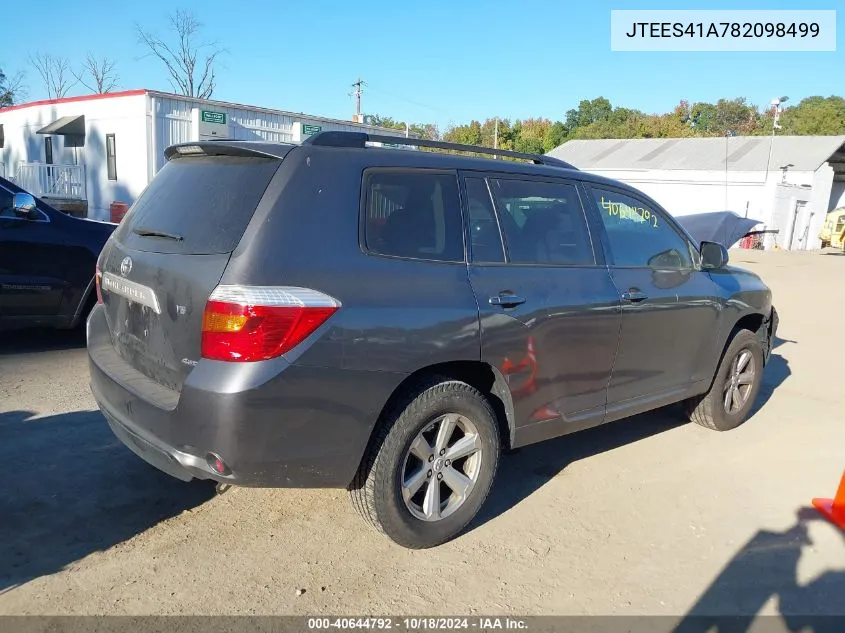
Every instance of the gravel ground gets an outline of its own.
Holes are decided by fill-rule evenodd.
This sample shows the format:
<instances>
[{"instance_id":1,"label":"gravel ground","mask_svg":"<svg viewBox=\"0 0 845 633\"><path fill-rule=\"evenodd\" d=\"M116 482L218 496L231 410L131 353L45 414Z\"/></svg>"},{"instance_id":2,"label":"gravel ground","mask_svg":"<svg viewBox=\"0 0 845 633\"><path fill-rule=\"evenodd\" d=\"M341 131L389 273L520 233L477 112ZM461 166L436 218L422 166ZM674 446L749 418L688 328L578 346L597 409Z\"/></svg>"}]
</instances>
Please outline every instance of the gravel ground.
<instances>
[{"instance_id":1,"label":"gravel ground","mask_svg":"<svg viewBox=\"0 0 845 633\"><path fill-rule=\"evenodd\" d=\"M40 332L6 334L0 337L0 456L12 474L0 487L0 614L576 614L845 613L845 535L806 509L813 496L832 496L845 465L842 280L845 276L845 257L836 254L732 251L733 262L760 272L773 289L781 318L780 341L766 375L758 411L745 426L721 435L684 422L674 407L527 448L506 458L483 514L461 538L431 551L406 551L370 530L357 518L343 490L233 490L219 497L205 484L184 484L150 468L113 439L88 390L84 341L75 334Z\"/></svg>"}]
</instances>

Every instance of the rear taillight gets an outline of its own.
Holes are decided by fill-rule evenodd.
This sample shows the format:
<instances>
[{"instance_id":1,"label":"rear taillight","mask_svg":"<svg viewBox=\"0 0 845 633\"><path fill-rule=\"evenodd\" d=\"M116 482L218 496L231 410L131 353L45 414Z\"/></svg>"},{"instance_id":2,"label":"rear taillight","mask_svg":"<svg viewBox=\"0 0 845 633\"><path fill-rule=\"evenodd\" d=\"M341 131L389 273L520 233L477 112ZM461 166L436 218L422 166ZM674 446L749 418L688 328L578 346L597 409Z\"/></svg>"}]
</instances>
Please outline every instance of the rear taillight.
<instances>
[{"instance_id":1,"label":"rear taillight","mask_svg":"<svg viewBox=\"0 0 845 633\"><path fill-rule=\"evenodd\" d=\"M98 265L95 265L95 286L97 301L99 304L103 304L103 299L101 287L101 283L102 275Z\"/></svg>"},{"instance_id":2,"label":"rear taillight","mask_svg":"<svg viewBox=\"0 0 845 633\"><path fill-rule=\"evenodd\" d=\"M222 285L213 291L207 302L203 318L201 349L202 357L207 359L244 362L266 360L288 352L299 344L332 316L340 308L340 303L334 298L315 290L295 287L278 287Z\"/></svg>"}]
</instances>

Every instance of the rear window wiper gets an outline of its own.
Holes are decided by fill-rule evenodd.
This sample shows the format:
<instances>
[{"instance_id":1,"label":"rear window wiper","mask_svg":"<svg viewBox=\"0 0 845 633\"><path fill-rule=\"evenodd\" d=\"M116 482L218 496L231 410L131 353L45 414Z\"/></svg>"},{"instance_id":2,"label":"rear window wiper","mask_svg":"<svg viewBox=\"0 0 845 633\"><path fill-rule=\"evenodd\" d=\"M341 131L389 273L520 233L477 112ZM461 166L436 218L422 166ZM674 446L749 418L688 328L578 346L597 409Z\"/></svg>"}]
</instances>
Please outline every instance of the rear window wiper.
<instances>
[{"instance_id":1,"label":"rear window wiper","mask_svg":"<svg viewBox=\"0 0 845 633\"><path fill-rule=\"evenodd\" d=\"M136 234L145 237L157 237L174 240L175 241L183 241L184 237L183 236L153 229L149 229L142 227L135 227L131 230Z\"/></svg>"}]
</instances>

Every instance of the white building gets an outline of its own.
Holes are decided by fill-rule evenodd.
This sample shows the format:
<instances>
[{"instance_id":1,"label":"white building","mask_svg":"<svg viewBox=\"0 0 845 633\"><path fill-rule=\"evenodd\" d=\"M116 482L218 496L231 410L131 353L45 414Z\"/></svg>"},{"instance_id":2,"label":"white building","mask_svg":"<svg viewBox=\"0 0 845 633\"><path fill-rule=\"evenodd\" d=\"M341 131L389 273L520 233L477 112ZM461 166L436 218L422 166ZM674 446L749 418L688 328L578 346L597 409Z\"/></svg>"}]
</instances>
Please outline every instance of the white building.
<instances>
[{"instance_id":1,"label":"white building","mask_svg":"<svg viewBox=\"0 0 845 633\"><path fill-rule=\"evenodd\" d=\"M628 183L649 195L674 215L729 210L761 221L767 229L779 230L776 235L767 236L765 243L770 249L775 244L784 249L812 249L821 247L818 235L827 212L845 204L845 136L713 137L712 138L572 140L549 152L581 169Z\"/></svg>"},{"instance_id":2,"label":"white building","mask_svg":"<svg viewBox=\"0 0 845 633\"><path fill-rule=\"evenodd\" d=\"M317 132L329 130L368 131L396 135L397 131L326 118L211 100L202 100L145 89L36 102L0 109L0 174L58 207L97 219L108 219L111 202L132 203L164 163L163 150L176 143L217 138L297 143Z\"/></svg>"}]
</instances>

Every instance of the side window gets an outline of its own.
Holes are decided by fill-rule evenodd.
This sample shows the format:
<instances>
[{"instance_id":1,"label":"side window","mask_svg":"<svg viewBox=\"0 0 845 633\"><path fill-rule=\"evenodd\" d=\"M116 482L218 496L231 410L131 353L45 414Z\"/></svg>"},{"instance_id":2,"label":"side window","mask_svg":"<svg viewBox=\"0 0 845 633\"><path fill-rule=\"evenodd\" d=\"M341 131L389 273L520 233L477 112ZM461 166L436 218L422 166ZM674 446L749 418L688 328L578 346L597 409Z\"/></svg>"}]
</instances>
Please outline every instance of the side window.
<instances>
[{"instance_id":1,"label":"side window","mask_svg":"<svg viewBox=\"0 0 845 633\"><path fill-rule=\"evenodd\" d=\"M372 170L365 173L364 181L366 194L365 213L365 246L371 253L409 258L456 262L464 261L462 226L457 180L454 174L434 173L425 170L411 171L390 171Z\"/></svg>"},{"instance_id":2,"label":"side window","mask_svg":"<svg viewBox=\"0 0 845 633\"><path fill-rule=\"evenodd\" d=\"M589 232L583 210L575 186L571 184L502 179L491 181L498 206L499 219L505 238L510 262L517 263L560 265L594 265L595 261Z\"/></svg>"},{"instance_id":3,"label":"side window","mask_svg":"<svg viewBox=\"0 0 845 633\"><path fill-rule=\"evenodd\" d=\"M614 265L625 267L646 267L664 269L686 269L692 267L690 246L673 227L669 225L661 214L639 200L630 196L614 191L592 188L602 221L606 229L612 253Z\"/></svg>"},{"instance_id":4,"label":"side window","mask_svg":"<svg viewBox=\"0 0 845 633\"><path fill-rule=\"evenodd\" d=\"M495 211L485 179L476 177L465 178L465 184L467 203L470 238L470 252L471 260L475 262L490 262L499 263L505 261L501 234L496 220Z\"/></svg>"}]
</instances>

